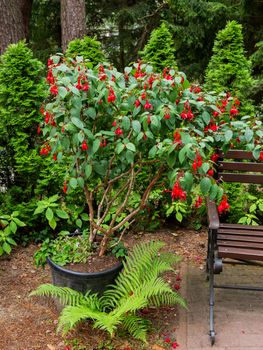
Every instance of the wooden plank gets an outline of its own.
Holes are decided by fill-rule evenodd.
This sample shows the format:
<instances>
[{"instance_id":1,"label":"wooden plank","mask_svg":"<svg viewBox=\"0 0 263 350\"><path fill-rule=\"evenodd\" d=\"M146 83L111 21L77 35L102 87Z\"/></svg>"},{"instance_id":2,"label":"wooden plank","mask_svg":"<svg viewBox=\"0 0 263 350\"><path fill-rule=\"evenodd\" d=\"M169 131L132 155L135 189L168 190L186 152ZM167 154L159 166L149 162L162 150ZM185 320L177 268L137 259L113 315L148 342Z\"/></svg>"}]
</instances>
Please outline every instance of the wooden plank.
<instances>
[{"instance_id":1,"label":"wooden plank","mask_svg":"<svg viewBox=\"0 0 263 350\"><path fill-rule=\"evenodd\" d=\"M246 230L242 230L242 231L238 229L221 229L221 228L217 230L218 234L233 235L241 236L245 235L252 236L256 236L263 237L263 231L256 231L248 229Z\"/></svg>"},{"instance_id":2,"label":"wooden plank","mask_svg":"<svg viewBox=\"0 0 263 350\"><path fill-rule=\"evenodd\" d=\"M218 164L220 170L231 170L251 172L262 172L263 174L263 163L242 162L231 162L219 161Z\"/></svg>"},{"instance_id":3,"label":"wooden plank","mask_svg":"<svg viewBox=\"0 0 263 350\"><path fill-rule=\"evenodd\" d=\"M218 155L219 153L220 158L233 159L254 159L252 152L240 150L230 150L225 153L224 154L222 150L219 150Z\"/></svg>"},{"instance_id":4,"label":"wooden plank","mask_svg":"<svg viewBox=\"0 0 263 350\"><path fill-rule=\"evenodd\" d=\"M231 173L225 173L219 172L218 175L218 179L227 182L237 182L246 183L263 184L263 175L253 174L249 174Z\"/></svg>"},{"instance_id":5,"label":"wooden plank","mask_svg":"<svg viewBox=\"0 0 263 350\"><path fill-rule=\"evenodd\" d=\"M240 236L232 235L219 234L217 237L218 240L226 240L233 241L248 242L252 242L263 243L263 237L253 236L248 236L244 235Z\"/></svg>"},{"instance_id":6,"label":"wooden plank","mask_svg":"<svg viewBox=\"0 0 263 350\"><path fill-rule=\"evenodd\" d=\"M247 242L233 241L221 240L217 240L217 245L220 246L225 246L238 247L242 247L252 249L261 249L263 252L263 241L262 243L252 242Z\"/></svg>"},{"instance_id":7,"label":"wooden plank","mask_svg":"<svg viewBox=\"0 0 263 350\"><path fill-rule=\"evenodd\" d=\"M263 231L263 226L261 225L255 226L257 225L248 225L238 224L224 223L220 223L220 228L230 228L242 230L246 230L248 229L254 231Z\"/></svg>"},{"instance_id":8,"label":"wooden plank","mask_svg":"<svg viewBox=\"0 0 263 350\"><path fill-rule=\"evenodd\" d=\"M247 260L258 260L263 261L263 252L262 250L248 249L243 248L227 247L219 247L218 252L218 256L224 258L242 259Z\"/></svg>"}]
</instances>

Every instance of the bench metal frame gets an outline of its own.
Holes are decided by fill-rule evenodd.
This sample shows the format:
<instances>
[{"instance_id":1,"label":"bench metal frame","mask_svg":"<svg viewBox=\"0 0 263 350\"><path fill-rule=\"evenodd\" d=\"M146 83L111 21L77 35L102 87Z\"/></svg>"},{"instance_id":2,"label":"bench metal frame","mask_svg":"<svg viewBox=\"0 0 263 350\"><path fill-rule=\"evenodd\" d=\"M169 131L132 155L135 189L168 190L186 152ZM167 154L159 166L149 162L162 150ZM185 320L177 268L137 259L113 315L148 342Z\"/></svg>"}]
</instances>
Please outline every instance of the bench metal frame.
<instances>
[{"instance_id":1,"label":"bench metal frame","mask_svg":"<svg viewBox=\"0 0 263 350\"><path fill-rule=\"evenodd\" d=\"M220 223L217 207L215 202L207 199L208 219L208 242L206 270L209 281L209 290L210 326L209 333L212 346L215 342L214 315L215 297L214 290L215 288L263 291L263 287L255 287L248 285L219 285L215 283L215 274L221 273L223 268L223 258L229 258L241 262L250 264L254 264L263 260L263 226L258 226ZM219 158L216 167L217 168L216 177L218 181L244 183L263 184L263 163L256 162L251 152L236 150L230 150L225 154L219 150Z\"/></svg>"}]
</instances>

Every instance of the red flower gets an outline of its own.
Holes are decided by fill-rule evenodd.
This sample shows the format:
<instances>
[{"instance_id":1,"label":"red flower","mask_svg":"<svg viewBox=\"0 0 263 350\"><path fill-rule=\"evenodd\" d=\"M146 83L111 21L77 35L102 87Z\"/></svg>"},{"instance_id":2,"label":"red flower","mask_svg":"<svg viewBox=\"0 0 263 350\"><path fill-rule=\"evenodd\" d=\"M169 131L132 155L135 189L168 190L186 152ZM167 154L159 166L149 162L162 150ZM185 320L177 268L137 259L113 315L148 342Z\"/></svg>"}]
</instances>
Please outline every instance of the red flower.
<instances>
[{"instance_id":1,"label":"red flower","mask_svg":"<svg viewBox=\"0 0 263 350\"><path fill-rule=\"evenodd\" d=\"M164 119L169 120L171 117L169 113L168 113L164 115Z\"/></svg>"},{"instance_id":2,"label":"red flower","mask_svg":"<svg viewBox=\"0 0 263 350\"><path fill-rule=\"evenodd\" d=\"M178 181L176 182L175 182L171 195L172 196L172 200L176 199L185 200L186 200L186 192L182 190L182 187L181 189L180 185Z\"/></svg>"},{"instance_id":3,"label":"red flower","mask_svg":"<svg viewBox=\"0 0 263 350\"><path fill-rule=\"evenodd\" d=\"M212 154L211 158L210 158L213 162L217 162L217 161L219 157L220 156L216 153Z\"/></svg>"},{"instance_id":4,"label":"red flower","mask_svg":"<svg viewBox=\"0 0 263 350\"><path fill-rule=\"evenodd\" d=\"M84 92L85 91L88 91L89 90L89 86L88 83L85 83L82 88Z\"/></svg>"},{"instance_id":5,"label":"red flower","mask_svg":"<svg viewBox=\"0 0 263 350\"><path fill-rule=\"evenodd\" d=\"M149 114L147 118L147 123L150 124L151 124L151 119Z\"/></svg>"},{"instance_id":6,"label":"red flower","mask_svg":"<svg viewBox=\"0 0 263 350\"><path fill-rule=\"evenodd\" d=\"M52 84L50 85L54 84L54 80L55 82L53 74L52 69L49 69L47 77L47 82L48 80L49 84Z\"/></svg>"},{"instance_id":7,"label":"red flower","mask_svg":"<svg viewBox=\"0 0 263 350\"><path fill-rule=\"evenodd\" d=\"M41 133L41 129L40 125L38 125L37 132L38 135L42 134Z\"/></svg>"},{"instance_id":8,"label":"red flower","mask_svg":"<svg viewBox=\"0 0 263 350\"><path fill-rule=\"evenodd\" d=\"M164 340L165 343L170 343L171 341L172 340L168 337L167 336Z\"/></svg>"},{"instance_id":9,"label":"red flower","mask_svg":"<svg viewBox=\"0 0 263 350\"><path fill-rule=\"evenodd\" d=\"M146 93L144 91L141 96L142 99L146 99Z\"/></svg>"},{"instance_id":10,"label":"red flower","mask_svg":"<svg viewBox=\"0 0 263 350\"><path fill-rule=\"evenodd\" d=\"M67 182L65 181L63 185L63 192L66 193L67 191Z\"/></svg>"},{"instance_id":11,"label":"red flower","mask_svg":"<svg viewBox=\"0 0 263 350\"><path fill-rule=\"evenodd\" d=\"M181 137L180 133L178 132L179 131L175 132L173 136L174 136L174 140L173 143L177 143L182 144Z\"/></svg>"},{"instance_id":12,"label":"red flower","mask_svg":"<svg viewBox=\"0 0 263 350\"><path fill-rule=\"evenodd\" d=\"M135 102L136 109L137 108L141 105L139 104L141 104L139 99L138 98Z\"/></svg>"},{"instance_id":13,"label":"red flower","mask_svg":"<svg viewBox=\"0 0 263 350\"><path fill-rule=\"evenodd\" d=\"M175 348L179 347L179 344L176 342L174 342L171 344L173 349L177 349Z\"/></svg>"},{"instance_id":14,"label":"red flower","mask_svg":"<svg viewBox=\"0 0 263 350\"><path fill-rule=\"evenodd\" d=\"M51 94L56 96L58 93L58 87L56 85L52 85L50 89Z\"/></svg>"},{"instance_id":15,"label":"red flower","mask_svg":"<svg viewBox=\"0 0 263 350\"><path fill-rule=\"evenodd\" d=\"M225 212L230 209L230 206L228 202L227 203L227 199L226 196L224 196L220 203L218 207L218 211L220 215L221 214Z\"/></svg>"},{"instance_id":16,"label":"red flower","mask_svg":"<svg viewBox=\"0 0 263 350\"><path fill-rule=\"evenodd\" d=\"M52 64L53 66L53 60L52 59L48 59L47 65L49 68Z\"/></svg>"},{"instance_id":17,"label":"red flower","mask_svg":"<svg viewBox=\"0 0 263 350\"><path fill-rule=\"evenodd\" d=\"M123 132L120 128L119 126L115 131L115 134L118 135L122 135L123 133Z\"/></svg>"},{"instance_id":18,"label":"red flower","mask_svg":"<svg viewBox=\"0 0 263 350\"><path fill-rule=\"evenodd\" d=\"M232 106L231 110L230 108L230 113L231 115L235 115L239 113L239 112L236 108L235 106Z\"/></svg>"},{"instance_id":19,"label":"red flower","mask_svg":"<svg viewBox=\"0 0 263 350\"><path fill-rule=\"evenodd\" d=\"M79 76L78 81L78 82L76 86L76 87L78 90L82 90L83 87L81 83L81 79Z\"/></svg>"},{"instance_id":20,"label":"red flower","mask_svg":"<svg viewBox=\"0 0 263 350\"><path fill-rule=\"evenodd\" d=\"M181 287L180 286L179 284L175 284L174 287L174 289L178 291Z\"/></svg>"},{"instance_id":21,"label":"red flower","mask_svg":"<svg viewBox=\"0 0 263 350\"><path fill-rule=\"evenodd\" d=\"M202 204L203 200L199 195L196 201L194 206L197 208L199 208Z\"/></svg>"},{"instance_id":22,"label":"red flower","mask_svg":"<svg viewBox=\"0 0 263 350\"><path fill-rule=\"evenodd\" d=\"M116 127L117 124L115 120L114 120L112 124L113 127Z\"/></svg>"},{"instance_id":23,"label":"red flower","mask_svg":"<svg viewBox=\"0 0 263 350\"><path fill-rule=\"evenodd\" d=\"M83 151L84 151L88 150L88 146L86 142L86 141L85 139L82 143L81 147Z\"/></svg>"},{"instance_id":24,"label":"red flower","mask_svg":"<svg viewBox=\"0 0 263 350\"><path fill-rule=\"evenodd\" d=\"M144 109L151 109L152 108L152 104L149 103L147 99L146 102L144 106Z\"/></svg>"},{"instance_id":25,"label":"red flower","mask_svg":"<svg viewBox=\"0 0 263 350\"><path fill-rule=\"evenodd\" d=\"M213 112L213 116L217 117L219 114L219 112L215 111Z\"/></svg>"},{"instance_id":26,"label":"red flower","mask_svg":"<svg viewBox=\"0 0 263 350\"><path fill-rule=\"evenodd\" d=\"M260 158L259 156L260 161L263 161L263 152L260 152Z\"/></svg>"},{"instance_id":27,"label":"red flower","mask_svg":"<svg viewBox=\"0 0 263 350\"><path fill-rule=\"evenodd\" d=\"M178 274L176 277L176 281L180 282L182 279L180 275ZM199 196L199 198L200 198L200 197Z\"/></svg>"},{"instance_id":28,"label":"red flower","mask_svg":"<svg viewBox=\"0 0 263 350\"><path fill-rule=\"evenodd\" d=\"M53 156L53 160L56 161L57 159L57 155L55 153Z\"/></svg>"},{"instance_id":29,"label":"red flower","mask_svg":"<svg viewBox=\"0 0 263 350\"><path fill-rule=\"evenodd\" d=\"M116 99L116 97L113 89L110 87L110 89L108 97L108 102L114 102Z\"/></svg>"},{"instance_id":30,"label":"red flower","mask_svg":"<svg viewBox=\"0 0 263 350\"><path fill-rule=\"evenodd\" d=\"M208 175L212 177L214 174L214 170L213 169L209 169L207 173Z\"/></svg>"}]
</instances>

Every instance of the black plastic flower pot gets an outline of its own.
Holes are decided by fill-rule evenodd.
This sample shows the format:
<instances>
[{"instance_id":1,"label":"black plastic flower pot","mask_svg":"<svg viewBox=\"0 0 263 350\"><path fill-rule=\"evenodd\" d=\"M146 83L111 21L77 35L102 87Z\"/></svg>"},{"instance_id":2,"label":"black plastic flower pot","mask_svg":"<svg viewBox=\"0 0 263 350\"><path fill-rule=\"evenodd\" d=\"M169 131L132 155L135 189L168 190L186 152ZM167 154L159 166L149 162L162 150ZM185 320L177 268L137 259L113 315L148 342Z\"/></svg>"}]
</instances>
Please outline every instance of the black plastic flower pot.
<instances>
[{"instance_id":1,"label":"black plastic flower pot","mask_svg":"<svg viewBox=\"0 0 263 350\"><path fill-rule=\"evenodd\" d=\"M114 284L114 281L120 272L122 270L123 266L121 262L113 267L109 269L103 271L91 273L82 272L78 272L66 269L60 266L55 263L49 258L46 259L51 269L52 279L54 285L64 287L68 287L83 293L83 294L90 290L95 293L99 293L101 294L105 291L106 287L110 284Z\"/></svg>"}]
</instances>

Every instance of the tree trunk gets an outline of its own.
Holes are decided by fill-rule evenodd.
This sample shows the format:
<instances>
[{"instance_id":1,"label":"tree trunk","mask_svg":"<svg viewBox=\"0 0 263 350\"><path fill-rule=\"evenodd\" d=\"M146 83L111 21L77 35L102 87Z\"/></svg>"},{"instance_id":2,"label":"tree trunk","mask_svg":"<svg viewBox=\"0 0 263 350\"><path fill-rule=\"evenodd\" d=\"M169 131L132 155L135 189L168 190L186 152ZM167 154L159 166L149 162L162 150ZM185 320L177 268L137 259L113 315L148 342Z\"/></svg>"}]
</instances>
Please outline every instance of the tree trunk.
<instances>
[{"instance_id":1,"label":"tree trunk","mask_svg":"<svg viewBox=\"0 0 263 350\"><path fill-rule=\"evenodd\" d=\"M0 15L0 55L4 52L6 48L9 44L18 42L20 40L24 39L28 40L29 36L29 23L32 5L32 0L1 0Z\"/></svg>"},{"instance_id":2,"label":"tree trunk","mask_svg":"<svg viewBox=\"0 0 263 350\"><path fill-rule=\"evenodd\" d=\"M63 51L65 51L69 42L74 39L81 38L85 35L86 31L86 17L85 4L85 0L61 0L61 20L62 42L62 47Z\"/></svg>"}]
</instances>

